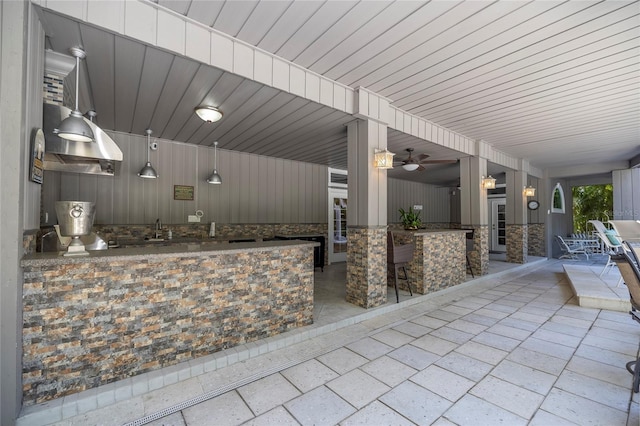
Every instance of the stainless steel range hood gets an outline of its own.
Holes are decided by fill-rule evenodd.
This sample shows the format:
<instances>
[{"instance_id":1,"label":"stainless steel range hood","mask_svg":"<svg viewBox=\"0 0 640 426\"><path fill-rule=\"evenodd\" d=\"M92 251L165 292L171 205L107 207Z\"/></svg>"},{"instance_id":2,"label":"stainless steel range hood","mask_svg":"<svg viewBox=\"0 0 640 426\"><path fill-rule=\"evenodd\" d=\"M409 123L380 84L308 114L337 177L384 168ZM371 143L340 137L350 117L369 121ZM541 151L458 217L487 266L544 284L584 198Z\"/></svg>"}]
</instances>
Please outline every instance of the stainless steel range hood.
<instances>
[{"instance_id":1,"label":"stainless steel range hood","mask_svg":"<svg viewBox=\"0 0 640 426\"><path fill-rule=\"evenodd\" d=\"M114 176L119 169L119 165L123 158L122 152L116 143L101 129L92 122L85 119L93 131L95 138L95 142L74 142L63 139L54 134L53 130L68 116L71 110L63 106L44 103L43 113L43 131L45 135L45 150L43 164L45 170Z\"/></svg>"}]
</instances>

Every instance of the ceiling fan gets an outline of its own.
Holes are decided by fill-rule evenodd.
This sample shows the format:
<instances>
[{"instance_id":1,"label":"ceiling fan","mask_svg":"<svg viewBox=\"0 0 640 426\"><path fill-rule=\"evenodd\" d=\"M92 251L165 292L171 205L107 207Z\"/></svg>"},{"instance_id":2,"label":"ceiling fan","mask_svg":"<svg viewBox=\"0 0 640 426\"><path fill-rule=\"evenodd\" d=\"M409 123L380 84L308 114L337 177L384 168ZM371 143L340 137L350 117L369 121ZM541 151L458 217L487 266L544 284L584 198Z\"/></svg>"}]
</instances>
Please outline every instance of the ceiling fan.
<instances>
[{"instance_id":1,"label":"ceiling fan","mask_svg":"<svg viewBox=\"0 0 640 426\"><path fill-rule=\"evenodd\" d=\"M409 157L396 164L401 165L404 170L410 171L414 171L416 170L421 171L425 170L424 164L450 164L457 163L458 160L454 159L448 160L427 160L430 156L427 154L422 154L412 157L412 154L414 150L413 148L408 148L405 150L409 153Z\"/></svg>"}]
</instances>

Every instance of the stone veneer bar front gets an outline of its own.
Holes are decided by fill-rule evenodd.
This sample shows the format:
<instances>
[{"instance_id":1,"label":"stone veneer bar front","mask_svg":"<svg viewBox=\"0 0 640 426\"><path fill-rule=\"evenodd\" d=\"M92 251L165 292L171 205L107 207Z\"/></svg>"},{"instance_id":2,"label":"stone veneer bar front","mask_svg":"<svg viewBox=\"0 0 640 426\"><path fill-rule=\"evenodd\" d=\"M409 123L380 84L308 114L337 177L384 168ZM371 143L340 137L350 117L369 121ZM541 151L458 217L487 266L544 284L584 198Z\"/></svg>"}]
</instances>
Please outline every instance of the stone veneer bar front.
<instances>
[{"instance_id":1,"label":"stone veneer bar front","mask_svg":"<svg viewBox=\"0 0 640 426\"><path fill-rule=\"evenodd\" d=\"M393 231L395 243L397 245L410 243L414 244L414 255L407 272L412 289L419 294L427 294L453 286L464 282L466 275L466 231L457 229L443 229L445 230ZM405 280L398 280L399 287L408 290ZM393 280L393 271L389 271L388 277ZM394 281L390 281L391 286Z\"/></svg>"},{"instance_id":2,"label":"stone veneer bar front","mask_svg":"<svg viewBox=\"0 0 640 426\"><path fill-rule=\"evenodd\" d=\"M91 253L89 257L63 257L57 253L38 253L25 256L21 262L24 270L23 315L23 402L25 406L53 399L213 353L217 351L281 333L313 322L313 247L319 243L295 241L275 241L262 243L202 244L132 249L123 248Z\"/></svg>"}]
</instances>

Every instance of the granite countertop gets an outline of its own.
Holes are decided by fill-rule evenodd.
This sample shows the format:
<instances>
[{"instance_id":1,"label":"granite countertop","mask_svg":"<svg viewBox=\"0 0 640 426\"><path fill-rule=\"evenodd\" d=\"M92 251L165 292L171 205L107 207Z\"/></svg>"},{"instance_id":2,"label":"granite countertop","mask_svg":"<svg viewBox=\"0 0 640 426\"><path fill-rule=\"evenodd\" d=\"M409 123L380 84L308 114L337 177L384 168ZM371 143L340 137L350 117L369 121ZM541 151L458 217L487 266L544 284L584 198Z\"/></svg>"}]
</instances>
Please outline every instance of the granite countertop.
<instances>
[{"instance_id":1,"label":"granite countertop","mask_svg":"<svg viewBox=\"0 0 640 426\"><path fill-rule=\"evenodd\" d=\"M63 256L64 252L54 252L36 253L25 255L21 261L21 267L93 262L129 261L133 259L143 259L181 256L190 257L195 257L225 253L243 253L277 249L282 247L301 246L318 246L317 242L294 240L284 240L257 242L222 243L203 239L196 243L192 243L123 248L116 248L105 250L89 251L89 256Z\"/></svg>"}]
</instances>

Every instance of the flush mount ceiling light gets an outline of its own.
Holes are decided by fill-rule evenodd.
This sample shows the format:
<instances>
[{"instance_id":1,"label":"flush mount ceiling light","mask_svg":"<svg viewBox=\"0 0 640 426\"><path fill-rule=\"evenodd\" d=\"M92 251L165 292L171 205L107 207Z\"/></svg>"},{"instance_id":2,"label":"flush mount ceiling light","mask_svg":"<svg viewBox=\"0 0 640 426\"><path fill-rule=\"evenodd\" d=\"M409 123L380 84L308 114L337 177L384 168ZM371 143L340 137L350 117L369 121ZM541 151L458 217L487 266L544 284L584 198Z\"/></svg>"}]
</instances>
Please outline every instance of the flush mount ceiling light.
<instances>
[{"instance_id":1,"label":"flush mount ceiling light","mask_svg":"<svg viewBox=\"0 0 640 426\"><path fill-rule=\"evenodd\" d=\"M221 111L214 107L208 106L200 106L194 109L196 113L203 121L211 123L212 122L216 122L221 119L223 115Z\"/></svg>"},{"instance_id":2,"label":"flush mount ceiling light","mask_svg":"<svg viewBox=\"0 0 640 426\"><path fill-rule=\"evenodd\" d=\"M535 188L531 186L528 186L524 188L523 192L526 197L530 197L535 196L535 194L536 188Z\"/></svg>"},{"instance_id":3,"label":"flush mount ceiling light","mask_svg":"<svg viewBox=\"0 0 640 426\"><path fill-rule=\"evenodd\" d=\"M385 149L383 150L376 149L374 156L374 165L379 169L389 169L393 168L393 157L395 154Z\"/></svg>"},{"instance_id":4,"label":"flush mount ceiling light","mask_svg":"<svg viewBox=\"0 0 640 426\"><path fill-rule=\"evenodd\" d=\"M485 189L495 189L496 185L496 179L490 175L487 177L482 176L482 187Z\"/></svg>"},{"instance_id":5,"label":"flush mount ceiling light","mask_svg":"<svg viewBox=\"0 0 640 426\"><path fill-rule=\"evenodd\" d=\"M155 144L152 145L150 141L150 136L152 133L152 129L146 129L145 132L147 135L147 161L145 165L138 174L139 177L149 179L154 179L159 178L155 170L152 166L150 162L149 155L149 150L157 150L157 145Z\"/></svg>"},{"instance_id":6,"label":"flush mount ceiling light","mask_svg":"<svg viewBox=\"0 0 640 426\"><path fill-rule=\"evenodd\" d=\"M217 149L218 141L214 142L214 169L212 173L207 180L208 183L213 184L221 184L222 182L221 176L218 174L217 169Z\"/></svg>"},{"instance_id":7,"label":"flush mount ceiling light","mask_svg":"<svg viewBox=\"0 0 640 426\"><path fill-rule=\"evenodd\" d=\"M78 47L74 47L70 49L70 53L76 58L76 79L75 102L75 109L71 111L69 116L62 121L57 129L54 129L53 133L64 139L79 142L94 142L94 135L92 130L83 118L78 108L79 81L80 67L79 69L80 60L86 57L85 51Z\"/></svg>"}]
</instances>

